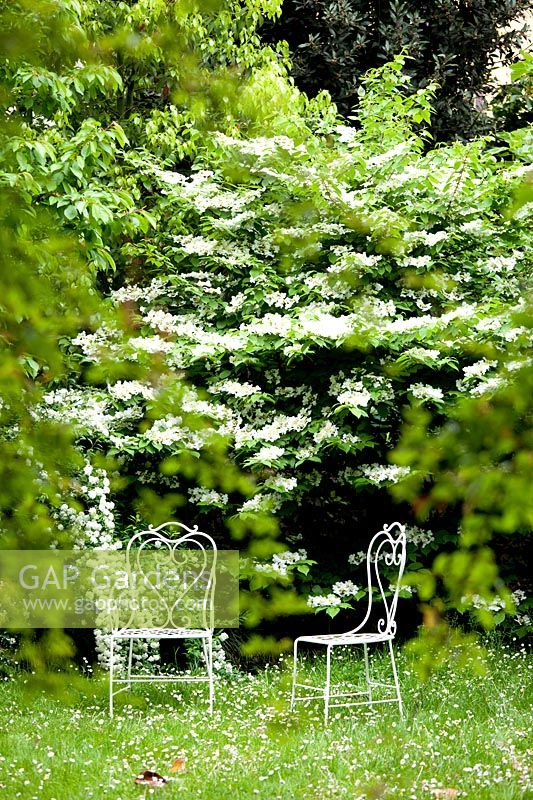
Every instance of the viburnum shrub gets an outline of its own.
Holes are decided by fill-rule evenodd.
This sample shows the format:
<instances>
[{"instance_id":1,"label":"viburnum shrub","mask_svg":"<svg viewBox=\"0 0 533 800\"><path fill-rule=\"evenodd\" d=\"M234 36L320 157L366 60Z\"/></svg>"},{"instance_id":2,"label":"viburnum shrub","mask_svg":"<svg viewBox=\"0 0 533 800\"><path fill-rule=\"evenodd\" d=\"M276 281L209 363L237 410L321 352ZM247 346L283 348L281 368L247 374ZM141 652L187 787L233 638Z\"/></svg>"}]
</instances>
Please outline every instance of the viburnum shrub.
<instances>
[{"instance_id":1,"label":"viburnum shrub","mask_svg":"<svg viewBox=\"0 0 533 800\"><path fill-rule=\"evenodd\" d=\"M124 473L156 492L167 486L182 495L191 519L205 513L207 527L229 519L237 531L241 521L269 514L276 516L285 541L319 564L305 578L313 587L310 605L334 612L360 591L361 580L344 585L366 544L373 526L408 511L392 507L386 490L409 473L409 467L390 464L389 455L399 436L403 407L413 403L431 410L438 422L459 395L485 396L503 380L497 366L512 343L516 369L530 344L530 331L513 320L529 287L531 248L527 231L528 205L513 217L506 212L528 167L521 159L492 147L488 139L433 149L412 127L429 120L432 89L404 97L408 85L400 58L369 75L357 130L323 117L321 128L300 127L298 137L279 135L246 137L217 131L204 137L193 167L184 174L139 151L126 153L156 228L122 243L117 258L123 274L138 276L111 291L110 300L135 318L136 335L122 343L109 327L78 335L70 346L85 363L96 364L104 356L136 363L155 353L163 364L164 380L111 382L98 388L62 390L47 396L46 413L69 414L83 435L120 460ZM228 442L235 462L255 476L255 491L247 500L182 468L219 437ZM457 528L436 518L425 531L410 527L410 567L416 570L426 563L428 554L455 541ZM187 380L176 409L165 411L158 395L183 377ZM160 472L161 456L182 456L182 467Z\"/></svg>"}]
</instances>

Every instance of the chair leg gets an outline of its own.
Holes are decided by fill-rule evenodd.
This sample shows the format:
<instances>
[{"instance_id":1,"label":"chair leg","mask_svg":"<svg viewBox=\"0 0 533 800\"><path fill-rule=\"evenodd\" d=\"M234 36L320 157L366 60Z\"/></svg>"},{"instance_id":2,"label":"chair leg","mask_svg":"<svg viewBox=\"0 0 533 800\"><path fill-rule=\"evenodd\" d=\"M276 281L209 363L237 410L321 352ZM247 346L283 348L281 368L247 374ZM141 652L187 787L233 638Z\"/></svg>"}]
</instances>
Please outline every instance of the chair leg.
<instances>
[{"instance_id":1,"label":"chair leg","mask_svg":"<svg viewBox=\"0 0 533 800\"><path fill-rule=\"evenodd\" d=\"M365 669L365 673L367 685L369 699L369 703L372 704L373 700L372 693L372 688L370 680L369 660L368 653L368 646L365 642L363 645L364 651Z\"/></svg>"},{"instance_id":2,"label":"chair leg","mask_svg":"<svg viewBox=\"0 0 533 800\"><path fill-rule=\"evenodd\" d=\"M133 637L130 638L129 647L128 657L127 676L128 681L127 686L128 690L132 689L131 688L131 679L132 665L133 643Z\"/></svg>"},{"instance_id":3,"label":"chair leg","mask_svg":"<svg viewBox=\"0 0 533 800\"><path fill-rule=\"evenodd\" d=\"M394 679L398 701L400 714L401 717L404 718L403 705L400 690L395 661L392 643L391 639L388 641Z\"/></svg>"},{"instance_id":4,"label":"chair leg","mask_svg":"<svg viewBox=\"0 0 533 800\"><path fill-rule=\"evenodd\" d=\"M326 673L325 696L324 698L325 702L325 706L324 710L325 722L326 726L328 723L329 711L330 693L331 671L331 648L328 644L327 648L326 663Z\"/></svg>"},{"instance_id":5,"label":"chair leg","mask_svg":"<svg viewBox=\"0 0 533 800\"><path fill-rule=\"evenodd\" d=\"M293 668L292 685L291 696L290 709L293 710L295 705L296 679L297 681L297 656L298 642L296 639L294 643L293 654Z\"/></svg>"},{"instance_id":6,"label":"chair leg","mask_svg":"<svg viewBox=\"0 0 533 800\"><path fill-rule=\"evenodd\" d=\"M111 634L110 643L110 651L109 672L109 708L110 718L113 718L113 687L114 665L114 638Z\"/></svg>"},{"instance_id":7,"label":"chair leg","mask_svg":"<svg viewBox=\"0 0 533 800\"><path fill-rule=\"evenodd\" d=\"M212 714L214 705L214 683L213 666L212 643L212 637L207 640L203 638L202 642L205 662L209 680L209 713Z\"/></svg>"}]
</instances>

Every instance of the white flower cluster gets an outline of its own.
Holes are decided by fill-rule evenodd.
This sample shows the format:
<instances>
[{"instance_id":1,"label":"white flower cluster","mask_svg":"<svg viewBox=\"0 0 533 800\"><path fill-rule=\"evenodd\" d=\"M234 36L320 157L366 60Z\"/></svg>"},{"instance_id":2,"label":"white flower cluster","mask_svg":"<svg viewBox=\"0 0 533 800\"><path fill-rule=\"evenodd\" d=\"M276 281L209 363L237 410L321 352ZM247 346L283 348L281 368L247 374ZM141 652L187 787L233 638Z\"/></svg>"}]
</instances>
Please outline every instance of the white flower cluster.
<instances>
[{"instance_id":1,"label":"white flower cluster","mask_svg":"<svg viewBox=\"0 0 533 800\"><path fill-rule=\"evenodd\" d=\"M300 299L298 295L290 296L288 294L277 291L265 294L264 301L267 305L282 308L291 308L295 305L297 305Z\"/></svg>"},{"instance_id":2,"label":"white flower cluster","mask_svg":"<svg viewBox=\"0 0 533 800\"><path fill-rule=\"evenodd\" d=\"M283 457L285 453L284 449L275 445L271 445L267 446L263 446L249 459L250 463L267 464L278 460Z\"/></svg>"},{"instance_id":3,"label":"white flower cluster","mask_svg":"<svg viewBox=\"0 0 533 800\"><path fill-rule=\"evenodd\" d=\"M335 424L328 420L326 420L323 424L321 428L313 434L313 438L316 444L320 445L324 442L329 441L339 436L339 428Z\"/></svg>"},{"instance_id":4,"label":"white flower cluster","mask_svg":"<svg viewBox=\"0 0 533 800\"><path fill-rule=\"evenodd\" d=\"M189 322L189 318L180 318L159 308L148 310L143 317L143 321L155 330L161 331L165 333L184 333L183 324ZM194 321L190 320L194 327L194 334L197 335L198 331L197 327Z\"/></svg>"},{"instance_id":5,"label":"white flower cluster","mask_svg":"<svg viewBox=\"0 0 533 800\"><path fill-rule=\"evenodd\" d=\"M153 387L147 385L135 380L130 381L119 381L112 385L108 385L108 389L109 393L114 399L126 401L136 396L140 396L146 399L153 399L155 395L155 391Z\"/></svg>"},{"instance_id":6,"label":"white flower cluster","mask_svg":"<svg viewBox=\"0 0 533 800\"><path fill-rule=\"evenodd\" d=\"M279 494L270 493L264 492L266 493L258 493L253 497L245 502L240 508L238 513L253 513L258 512L273 513L281 507L282 503Z\"/></svg>"},{"instance_id":7,"label":"white flower cluster","mask_svg":"<svg viewBox=\"0 0 533 800\"><path fill-rule=\"evenodd\" d=\"M167 281L160 278L154 278L148 286L124 286L112 292L111 297L116 304L124 303L130 301L135 301L142 300L145 302L151 302L159 298L164 292L168 285Z\"/></svg>"},{"instance_id":8,"label":"white flower cluster","mask_svg":"<svg viewBox=\"0 0 533 800\"><path fill-rule=\"evenodd\" d=\"M214 490L201 487L195 487L188 490L188 497L190 502L199 505L204 505L220 507L227 505L229 499L227 494L218 492Z\"/></svg>"},{"instance_id":9,"label":"white flower cluster","mask_svg":"<svg viewBox=\"0 0 533 800\"><path fill-rule=\"evenodd\" d=\"M190 255L198 255L203 256L211 254L216 250L218 242L214 240L207 239L201 236L186 235L184 236L174 236L173 239L184 252Z\"/></svg>"},{"instance_id":10,"label":"white flower cluster","mask_svg":"<svg viewBox=\"0 0 533 800\"><path fill-rule=\"evenodd\" d=\"M312 608L319 608L337 606L341 604L345 599L356 595L360 588L351 581L338 581L333 585L329 594L325 595L310 595L307 600L307 605Z\"/></svg>"},{"instance_id":11,"label":"white flower cluster","mask_svg":"<svg viewBox=\"0 0 533 800\"><path fill-rule=\"evenodd\" d=\"M471 607L477 609L483 609L495 612L497 612L505 608L505 602L501 597L496 596L489 600L484 598L478 594L467 596L463 596L461 599L461 603L467 607Z\"/></svg>"},{"instance_id":12,"label":"white flower cluster","mask_svg":"<svg viewBox=\"0 0 533 800\"><path fill-rule=\"evenodd\" d=\"M493 376L479 383L478 385L471 388L470 393L474 396L478 396L491 393L496 391L505 385L505 382L503 378L499 376Z\"/></svg>"},{"instance_id":13,"label":"white flower cluster","mask_svg":"<svg viewBox=\"0 0 533 800\"><path fill-rule=\"evenodd\" d=\"M395 483L399 481L410 473L410 468L393 465L384 465L373 463L373 464L360 465L359 469L361 474L373 483L378 485L386 483Z\"/></svg>"},{"instance_id":14,"label":"white flower cluster","mask_svg":"<svg viewBox=\"0 0 533 800\"><path fill-rule=\"evenodd\" d=\"M361 267L367 269L379 263L384 258L380 255L373 255L362 252L354 251L351 246L341 245L330 247L330 252L337 257L334 263L328 269L329 272L339 272L352 269L355 267Z\"/></svg>"},{"instance_id":15,"label":"white flower cluster","mask_svg":"<svg viewBox=\"0 0 533 800\"><path fill-rule=\"evenodd\" d=\"M307 601L307 605L311 608L330 607L334 606L338 606L342 602L342 598L335 594L331 593L327 595L313 595L308 597Z\"/></svg>"},{"instance_id":16,"label":"white flower cluster","mask_svg":"<svg viewBox=\"0 0 533 800\"><path fill-rule=\"evenodd\" d=\"M62 424L70 424L77 429L107 435L114 423L119 423L132 413L131 409L111 415L107 413L109 409L107 399L96 393L74 389L61 388L47 393L43 397L43 404L36 412L38 416Z\"/></svg>"},{"instance_id":17,"label":"white flower cluster","mask_svg":"<svg viewBox=\"0 0 533 800\"><path fill-rule=\"evenodd\" d=\"M420 241L427 246L431 247L438 243L447 239L449 235L447 231L439 231L432 233L424 232L420 232Z\"/></svg>"},{"instance_id":18,"label":"white flower cluster","mask_svg":"<svg viewBox=\"0 0 533 800\"><path fill-rule=\"evenodd\" d=\"M209 428L197 430L192 430L183 424L183 418L175 415L168 415L160 419L155 420L151 428L144 433L144 439L157 445L170 446L177 444L194 451L198 451L206 446L216 433L213 429Z\"/></svg>"},{"instance_id":19,"label":"white flower cluster","mask_svg":"<svg viewBox=\"0 0 533 800\"><path fill-rule=\"evenodd\" d=\"M416 384L412 384L409 389L413 396L418 399L436 402L441 402L444 398L444 394L442 389L425 384L418 383Z\"/></svg>"},{"instance_id":20,"label":"white flower cluster","mask_svg":"<svg viewBox=\"0 0 533 800\"><path fill-rule=\"evenodd\" d=\"M486 359L482 359L471 365L463 368L463 373L466 379L472 379L481 377L497 365L497 361L487 361Z\"/></svg>"},{"instance_id":21,"label":"white flower cluster","mask_svg":"<svg viewBox=\"0 0 533 800\"><path fill-rule=\"evenodd\" d=\"M354 584L351 580L336 582L332 587L332 592L340 597L346 597L355 596L359 590L360 587Z\"/></svg>"},{"instance_id":22,"label":"white flower cluster","mask_svg":"<svg viewBox=\"0 0 533 800\"><path fill-rule=\"evenodd\" d=\"M434 533L430 530L425 530L417 526L406 526L405 530L407 543L417 548L425 548L434 541Z\"/></svg>"},{"instance_id":23,"label":"white flower cluster","mask_svg":"<svg viewBox=\"0 0 533 800\"><path fill-rule=\"evenodd\" d=\"M133 349L133 353L129 357L136 361L136 355L135 351L140 351L153 354L154 353L169 353L174 347L173 342L168 341L158 336L142 337L132 337L129 341L129 346Z\"/></svg>"},{"instance_id":24,"label":"white flower cluster","mask_svg":"<svg viewBox=\"0 0 533 800\"><path fill-rule=\"evenodd\" d=\"M259 428L250 426L236 430L235 435L236 446L239 447L256 441L269 442L275 442L286 434L292 431L301 431L307 426L310 420L309 416L305 411L293 416L281 414L277 416L269 423Z\"/></svg>"},{"instance_id":25,"label":"white flower cluster","mask_svg":"<svg viewBox=\"0 0 533 800\"><path fill-rule=\"evenodd\" d=\"M181 405L184 412L197 415L209 417L220 422L231 423L235 423L234 415L231 409L219 402L215 403L200 399L194 389L184 387L181 399Z\"/></svg>"},{"instance_id":26,"label":"white flower cluster","mask_svg":"<svg viewBox=\"0 0 533 800\"><path fill-rule=\"evenodd\" d=\"M286 551L274 554L270 562L266 563L258 562L254 562L254 568L256 572L269 573L274 572L282 576L287 576L289 567L307 559L307 551L303 548L296 551Z\"/></svg>"},{"instance_id":27,"label":"white flower cluster","mask_svg":"<svg viewBox=\"0 0 533 800\"><path fill-rule=\"evenodd\" d=\"M513 601L517 607L527 599L527 595L526 594L523 590L519 589L513 591L512 594Z\"/></svg>"},{"instance_id":28,"label":"white flower cluster","mask_svg":"<svg viewBox=\"0 0 533 800\"><path fill-rule=\"evenodd\" d=\"M304 334L309 334L331 339L337 340L347 336L354 332L354 319L352 315L336 317L327 313L307 309L299 315L299 322Z\"/></svg>"},{"instance_id":29,"label":"white flower cluster","mask_svg":"<svg viewBox=\"0 0 533 800\"><path fill-rule=\"evenodd\" d=\"M150 640L134 639L132 660L135 665L135 671L139 671L139 667L146 673L150 672L154 664L160 660L159 648L160 644L159 640L154 639ZM104 670L109 670L111 663L110 645L111 635L109 631L95 629L96 651L99 664ZM129 641L124 639L114 641L113 656L113 668L122 675L126 672L129 647Z\"/></svg>"},{"instance_id":30,"label":"white flower cluster","mask_svg":"<svg viewBox=\"0 0 533 800\"><path fill-rule=\"evenodd\" d=\"M106 471L102 469L98 469L87 463L79 477L78 492L86 507L84 511L76 510L66 503L61 504L53 513L59 530L67 529L74 534L73 549L89 547L101 549L120 549L122 543L113 541L115 528L114 511L115 504L109 500L110 484Z\"/></svg>"},{"instance_id":31,"label":"white flower cluster","mask_svg":"<svg viewBox=\"0 0 533 800\"><path fill-rule=\"evenodd\" d=\"M337 398L339 404L358 409L367 406L371 399L371 394L365 388L361 387L360 389L348 389L340 393Z\"/></svg>"},{"instance_id":32,"label":"white flower cluster","mask_svg":"<svg viewBox=\"0 0 533 800\"><path fill-rule=\"evenodd\" d=\"M286 575L288 567L307 559L307 551L302 548L295 552L289 551L274 554L272 558L272 569L282 575Z\"/></svg>"},{"instance_id":33,"label":"white flower cluster","mask_svg":"<svg viewBox=\"0 0 533 800\"><path fill-rule=\"evenodd\" d=\"M505 601L497 595L489 599L484 598L478 594L461 597L461 603L468 607L472 607L478 609L484 609L495 612L505 609L506 605ZM513 602L518 609L527 598L526 592L519 589L512 592L511 595Z\"/></svg>"},{"instance_id":34,"label":"white flower cluster","mask_svg":"<svg viewBox=\"0 0 533 800\"><path fill-rule=\"evenodd\" d=\"M243 383L233 380L226 380L214 384L209 387L209 391L213 393L225 393L237 398L240 398L254 395L261 392L261 387L247 383Z\"/></svg>"},{"instance_id":35,"label":"white flower cluster","mask_svg":"<svg viewBox=\"0 0 533 800\"><path fill-rule=\"evenodd\" d=\"M222 642L228 638L228 634L223 632L213 638L212 642L213 660L213 668L216 672L230 674L233 672L233 665L228 661Z\"/></svg>"},{"instance_id":36,"label":"white flower cluster","mask_svg":"<svg viewBox=\"0 0 533 800\"><path fill-rule=\"evenodd\" d=\"M282 493L289 493L297 488L298 482L296 477L292 476L277 475L271 478L266 481L265 485L269 488Z\"/></svg>"}]
</instances>

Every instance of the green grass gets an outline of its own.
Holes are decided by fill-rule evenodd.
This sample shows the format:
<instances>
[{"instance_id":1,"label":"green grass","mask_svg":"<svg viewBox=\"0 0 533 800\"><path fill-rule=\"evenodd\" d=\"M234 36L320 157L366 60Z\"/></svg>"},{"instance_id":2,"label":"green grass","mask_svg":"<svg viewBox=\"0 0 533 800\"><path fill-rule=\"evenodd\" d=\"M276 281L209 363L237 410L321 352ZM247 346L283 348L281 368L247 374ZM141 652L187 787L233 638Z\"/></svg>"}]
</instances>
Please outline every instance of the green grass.
<instances>
[{"instance_id":1,"label":"green grass","mask_svg":"<svg viewBox=\"0 0 533 800\"><path fill-rule=\"evenodd\" d=\"M398 662L407 715L401 721L396 705L382 705L375 711L360 709L337 709L327 730L322 723L322 706L319 702L290 714L288 671L272 666L257 676L239 675L218 681L215 713L211 719L206 712L205 687L150 687L125 697L112 721L108 716L105 678L93 678L72 689L69 702L44 691L29 695L22 678L7 680L1 685L2 711L0 725L0 794L7 798L54 800L102 798L125 800L158 794L163 798L203 798L211 800L250 800L350 798L418 799L455 796L480 800L510 800L533 797L533 784L527 768L531 758L531 683L533 660L524 650L500 647L490 652L488 675L481 677L453 669L425 684L420 684L407 657L400 652ZM146 791L132 782L136 773L149 768L168 776L171 762L180 755L186 759L186 769L173 777L165 787ZM361 663L351 664L346 658L333 664L342 679L361 671ZM385 675L385 662L378 654L374 668ZM320 678L320 668L307 667L308 678ZM443 793L454 788L461 794Z\"/></svg>"}]
</instances>

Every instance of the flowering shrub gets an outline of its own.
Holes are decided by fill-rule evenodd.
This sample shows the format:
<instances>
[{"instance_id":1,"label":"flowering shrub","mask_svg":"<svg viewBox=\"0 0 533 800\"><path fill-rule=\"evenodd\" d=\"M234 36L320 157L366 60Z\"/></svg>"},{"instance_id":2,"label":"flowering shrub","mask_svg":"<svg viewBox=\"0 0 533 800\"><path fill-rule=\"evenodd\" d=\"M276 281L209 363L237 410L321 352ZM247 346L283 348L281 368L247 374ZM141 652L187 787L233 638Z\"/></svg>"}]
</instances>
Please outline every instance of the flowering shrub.
<instances>
[{"instance_id":1,"label":"flowering shrub","mask_svg":"<svg viewBox=\"0 0 533 800\"><path fill-rule=\"evenodd\" d=\"M150 214L158 220L156 233L122 245L122 263L144 262L146 283L123 285L111 295L114 302L136 308L139 332L125 347L105 328L74 340L85 362L97 363L105 352L136 362L144 353L158 353L168 371L185 373L191 385L182 398L182 411L203 416L204 427L189 427L183 414L166 413L140 429L136 423L152 407L157 386L118 382L87 396L85 404L99 409L93 424L86 416L87 431L109 447L147 484L158 485L162 477L148 465L154 452L198 454L215 433L229 439L236 460L254 473L257 489L252 499L237 503L231 492L189 486L174 476L173 483L187 491L187 501L201 512L222 508L225 516L246 517L262 512L276 513L288 543L304 543L313 556L328 564L327 540L340 535L339 549L353 550L353 542L365 545L368 525L381 520L384 491L408 475L409 467L388 464L388 456L400 430L402 405L420 404L441 415L459 394L484 396L502 380L496 368L511 341L516 352L514 370L531 341L530 331L513 320L530 282L530 243L526 234L527 205L515 219L503 213L527 168L519 161L500 161L486 140L425 151L408 118L382 119L378 135L369 110L379 81L371 75L367 106L363 101L360 130L333 124L324 137L309 130L304 141L282 136L243 139L215 132L200 151L195 168L188 176L143 163L143 181L152 188ZM411 563L419 563L428 540L413 540ZM442 547L451 536L442 529L433 535L432 548ZM75 402L76 388L63 394L62 413ZM342 606L342 596L331 591L328 603L314 605ZM355 540L344 519L365 527ZM402 63L400 59L385 68L394 77ZM422 110L432 92L420 97ZM135 457L143 453L142 469Z\"/></svg>"}]
</instances>

